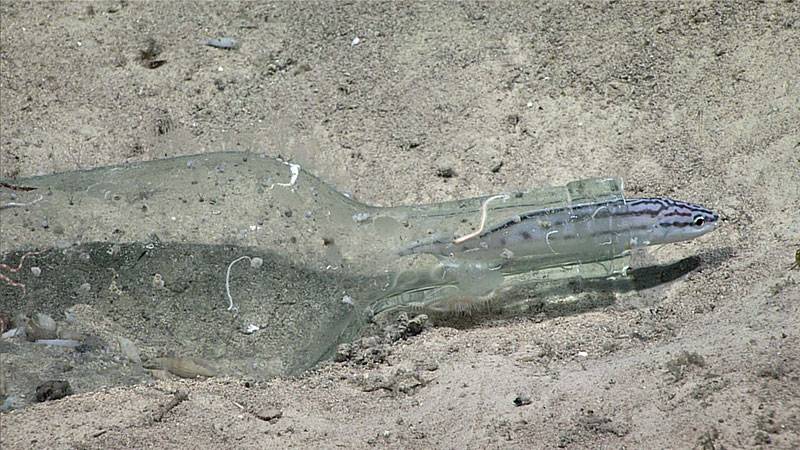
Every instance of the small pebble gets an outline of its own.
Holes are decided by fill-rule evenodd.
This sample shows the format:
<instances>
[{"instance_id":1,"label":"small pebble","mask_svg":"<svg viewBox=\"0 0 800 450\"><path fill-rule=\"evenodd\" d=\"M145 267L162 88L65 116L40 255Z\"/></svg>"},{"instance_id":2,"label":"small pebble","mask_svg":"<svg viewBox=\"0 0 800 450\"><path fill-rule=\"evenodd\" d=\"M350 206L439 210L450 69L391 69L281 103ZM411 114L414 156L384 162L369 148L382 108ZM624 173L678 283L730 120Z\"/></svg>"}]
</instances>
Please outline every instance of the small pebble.
<instances>
[{"instance_id":1,"label":"small pebble","mask_svg":"<svg viewBox=\"0 0 800 450\"><path fill-rule=\"evenodd\" d=\"M266 421L270 421L278 419L282 416L282 412L280 409L273 407L263 407L254 413L255 416L262 420Z\"/></svg>"},{"instance_id":2,"label":"small pebble","mask_svg":"<svg viewBox=\"0 0 800 450\"><path fill-rule=\"evenodd\" d=\"M1 340L2 339L9 339L17 336L21 336L25 333L25 329L20 327L21 328L13 328L6 331L0 335Z\"/></svg>"},{"instance_id":3,"label":"small pebble","mask_svg":"<svg viewBox=\"0 0 800 450\"><path fill-rule=\"evenodd\" d=\"M447 179L452 178L456 176L456 174L453 168L449 167L442 167L437 169L436 174L439 177Z\"/></svg>"},{"instance_id":4,"label":"small pebble","mask_svg":"<svg viewBox=\"0 0 800 450\"><path fill-rule=\"evenodd\" d=\"M361 223L366 221L371 217L371 213L359 213L352 216L353 220L357 223Z\"/></svg>"},{"instance_id":5,"label":"small pebble","mask_svg":"<svg viewBox=\"0 0 800 450\"><path fill-rule=\"evenodd\" d=\"M35 316L37 324L41 329L49 331L56 331L56 323L54 319L47 314L37 313Z\"/></svg>"},{"instance_id":6,"label":"small pebble","mask_svg":"<svg viewBox=\"0 0 800 450\"><path fill-rule=\"evenodd\" d=\"M410 336L414 336L419 334L423 329L429 318L427 314L421 314L408 321L406 328L406 333Z\"/></svg>"},{"instance_id":7,"label":"small pebble","mask_svg":"<svg viewBox=\"0 0 800 450\"><path fill-rule=\"evenodd\" d=\"M13 395L9 395L5 400L1 406L0 404L0 413L8 411L15 409L16 405L15 405L18 401L19 400L17 396Z\"/></svg>"},{"instance_id":8,"label":"small pebble","mask_svg":"<svg viewBox=\"0 0 800 450\"><path fill-rule=\"evenodd\" d=\"M36 401L41 402L60 399L72 393L68 381L50 380L37 387L36 392Z\"/></svg>"},{"instance_id":9,"label":"small pebble","mask_svg":"<svg viewBox=\"0 0 800 450\"><path fill-rule=\"evenodd\" d=\"M163 289L165 286L165 281L163 280L163 276L160 274L156 273L153 277L152 283L153 287L157 288L158 289Z\"/></svg>"},{"instance_id":10,"label":"small pebble","mask_svg":"<svg viewBox=\"0 0 800 450\"><path fill-rule=\"evenodd\" d=\"M519 407L529 405L531 402L531 397L526 394L521 394L515 398L513 402L515 406Z\"/></svg>"},{"instance_id":11,"label":"small pebble","mask_svg":"<svg viewBox=\"0 0 800 450\"><path fill-rule=\"evenodd\" d=\"M217 48L228 49L237 49L237 41L235 38L227 37L222 37L220 38L212 39L198 42L199 45L205 45Z\"/></svg>"},{"instance_id":12,"label":"small pebble","mask_svg":"<svg viewBox=\"0 0 800 450\"><path fill-rule=\"evenodd\" d=\"M40 276L42 271L41 272L41 268L37 267L32 267L31 269L31 273L35 276Z\"/></svg>"},{"instance_id":13,"label":"small pebble","mask_svg":"<svg viewBox=\"0 0 800 450\"><path fill-rule=\"evenodd\" d=\"M123 357L136 364L141 364L141 359L137 348L134 343L130 340L126 338L120 338L120 350Z\"/></svg>"},{"instance_id":14,"label":"small pebble","mask_svg":"<svg viewBox=\"0 0 800 450\"><path fill-rule=\"evenodd\" d=\"M32 342L41 339L57 339L58 337L54 327L50 329L41 326L38 319L24 319L25 336L27 341ZM46 318L44 322L47 327L48 325Z\"/></svg>"}]
</instances>

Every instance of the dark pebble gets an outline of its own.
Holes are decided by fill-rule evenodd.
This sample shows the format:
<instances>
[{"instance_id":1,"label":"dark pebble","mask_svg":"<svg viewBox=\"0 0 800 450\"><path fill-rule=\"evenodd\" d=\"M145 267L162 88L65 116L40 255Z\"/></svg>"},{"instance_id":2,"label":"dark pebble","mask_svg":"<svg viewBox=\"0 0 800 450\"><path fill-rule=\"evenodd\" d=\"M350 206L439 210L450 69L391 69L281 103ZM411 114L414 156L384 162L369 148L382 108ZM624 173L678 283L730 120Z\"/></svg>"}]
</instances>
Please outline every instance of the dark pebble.
<instances>
[{"instance_id":1,"label":"dark pebble","mask_svg":"<svg viewBox=\"0 0 800 450\"><path fill-rule=\"evenodd\" d=\"M532 402L529 396L524 394L520 395L514 399L514 405L518 407L528 405Z\"/></svg>"},{"instance_id":2,"label":"dark pebble","mask_svg":"<svg viewBox=\"0 0 800 450\"><path fill-rule=\"evenodd\" d=\"M38 402L42 402L60 399L71 394L70 384L66 381L50 380L37 387L36 392L36 398Z\"/></svg>"},{"instance_id":3,"label":"dark pebble","mask_svg":"<svg viewBox=\"0 0 800 450\"><path fill-rule=\"evenodd\" d=\"M264 407L255 412L255 416L262 420L267 421L272 421L278 419L282 416L282 410L272 407Z\"/></svg>"}]
</instances>

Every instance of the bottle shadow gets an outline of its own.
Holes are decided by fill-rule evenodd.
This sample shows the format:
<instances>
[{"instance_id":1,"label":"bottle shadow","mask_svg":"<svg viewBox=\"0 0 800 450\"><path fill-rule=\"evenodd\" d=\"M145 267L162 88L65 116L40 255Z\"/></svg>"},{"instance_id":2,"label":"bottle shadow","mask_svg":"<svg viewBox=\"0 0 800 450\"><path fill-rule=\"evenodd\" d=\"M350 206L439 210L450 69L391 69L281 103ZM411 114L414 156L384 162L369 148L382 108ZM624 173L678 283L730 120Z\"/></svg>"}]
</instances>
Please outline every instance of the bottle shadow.
<instances>
[{"instance_id":1,"label":"bottle shadow","mask_svg":"<svg viewBox=\"0 0 800 450\"><path fill-rule=\"evenodd\" d=\"M619 300L622 294L640 293L642 297L652 297L650 303L658 302L657 293L653 295L650 291L667 286L693 272L713 270L735 255L735 251L731 246L706 251L663 265L651 265L630 270L623 276L601 279L578 279L543 282L512 288L476 305L472 310L451 313L422 311L431 315L437 326L445 326L461 329L467 329L485 325L498 319L521 318L534 320L538 322L559 317L578 315L593 311L620 307Z\"/></svg>"}]
</instances>

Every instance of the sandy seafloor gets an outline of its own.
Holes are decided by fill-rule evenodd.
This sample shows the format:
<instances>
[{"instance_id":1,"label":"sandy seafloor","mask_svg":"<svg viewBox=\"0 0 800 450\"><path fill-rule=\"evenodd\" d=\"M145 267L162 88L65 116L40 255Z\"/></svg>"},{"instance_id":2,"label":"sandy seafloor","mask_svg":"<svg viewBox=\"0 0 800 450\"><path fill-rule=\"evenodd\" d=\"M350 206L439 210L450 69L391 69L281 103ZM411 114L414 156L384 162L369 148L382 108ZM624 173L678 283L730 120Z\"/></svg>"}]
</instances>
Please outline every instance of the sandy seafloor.
<instances>
[{"instance_id":1,"label":"sandy seafloor","mask_svg":"<svg viewBox=\"0 0 800 450\"><path fill-rule=\"evenodd\" d=\"M1 448L796 448L800 447L800 270L790 269L800 242L800 5L796 2L498 2L474 3L258 2L2 2L0 8L0 178L12 178L194 153L239 149L293 158L318 176L363 201L384 205L426 203L556 184L593 176L623 176L628 196L664 196L705 205L722 215L720 229L696 240L666 247L657 256L666 261L697 256L700 264L686 275L655 288L616 294L612 305L573 314L502 317L483 315L434 321L419 335L394 343L385 363L328 363L301 377L251 385L236 379L166 380L75 395L0 415ZM181 387L190 396L155 424L145 420ZM138 57L153 37L166 64L154 69L144 67ZM231 52L197 45L198 40L235 35L241 46ZM366 389L364 379L390 379L389 388ZM273 407L283 415L267 422L253 414ZM403 375L417 372L426 382L416 384ZM14 364L9 354L0 354L0 365Z\"/></svg>"}]
</instances>

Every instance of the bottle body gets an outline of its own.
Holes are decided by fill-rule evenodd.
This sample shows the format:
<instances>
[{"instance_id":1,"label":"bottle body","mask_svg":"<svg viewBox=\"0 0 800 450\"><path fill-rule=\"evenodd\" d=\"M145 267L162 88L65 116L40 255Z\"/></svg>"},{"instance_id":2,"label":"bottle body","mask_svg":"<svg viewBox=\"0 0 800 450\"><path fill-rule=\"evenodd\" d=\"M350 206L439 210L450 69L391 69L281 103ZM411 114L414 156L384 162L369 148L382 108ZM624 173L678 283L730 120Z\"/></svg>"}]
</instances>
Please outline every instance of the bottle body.
<instances>
[{"instance_id":1,"label":"bottle body","mask_svg":"<svg viewBox=\"0 0 800 450\"><path fill-rule=\"evenodd\" d=\"M375 208L350 199L294 164L253 154L217 153L31 178L8 184L0 193L0 209L0 251L11 261L32 250L46 251L32 262L40 266L41 278L20 271L18 281L26 283L29 295L22 299L16 286L2 284L5 314L45 312L61 316L63 311L82 304L115 322L126 339L137 341L149 356L186 355L209 358L222 373L262 378L297 373L329 355L336 344L351 337L365 318L403 306L459 311L465 302L525 283L573 277L603 277L619 273L628 263L629 240L624 224L616 222L609 209L625 205L617 180L586 180L557 187L428 205ZM245 255L251 263L230 264Z\"/></svg>"}]
</instances>

